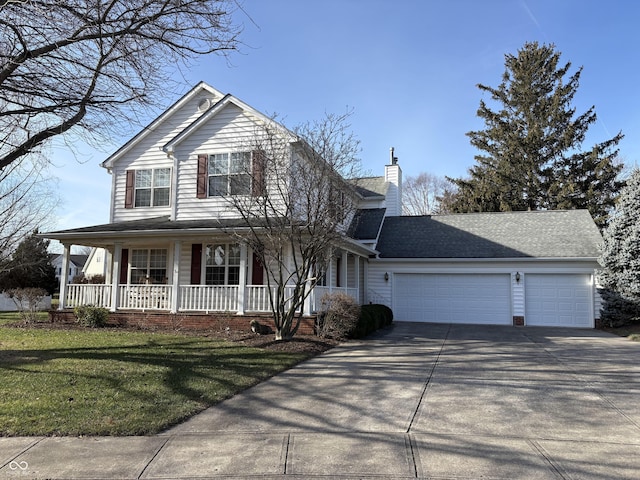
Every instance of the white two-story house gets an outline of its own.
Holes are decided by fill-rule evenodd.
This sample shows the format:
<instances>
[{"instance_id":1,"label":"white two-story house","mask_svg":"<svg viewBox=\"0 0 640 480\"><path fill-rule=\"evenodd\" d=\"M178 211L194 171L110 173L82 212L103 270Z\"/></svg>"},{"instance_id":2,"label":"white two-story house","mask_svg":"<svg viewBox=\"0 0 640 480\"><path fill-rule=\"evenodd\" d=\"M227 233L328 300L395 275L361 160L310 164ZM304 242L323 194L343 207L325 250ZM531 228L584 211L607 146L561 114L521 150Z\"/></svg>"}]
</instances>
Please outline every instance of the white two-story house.
<instances>
[{"instance_id":1,"label":"white two-story house","mask_svg":"<svg viewBox=\"0 0 640 480\"><path fill-rule=\"evenodd\" d=\"M247 218L229 206L236 200L277 196L269 194L283 186L263 171L263 151L249 144L258 129L267 126L280 140L300 169L310 164L306 148L293 133L230 94L224 94L201 82L101 164L112 177L110 223L43 234L64 244L62 273L69 271L71 245L85 245L105 250L105 285L75 285L61 279L60 311L84 304L99 305L118 313L201 319L201 326L218 316L243 317L270 312L266 279L288 265L262 265L250 242L241 242L237 233L260 225L260 214ZM402 216L402 172L392 151L383 176L360 179L351 185L357 210L344 215L344 234L328 248L328 260L301 310L307 317L318 311L323 293L342 290L362 303L382 303L391 307L398 320L434 322L593 327L599 315L599 302L594 279L601 236L587 210L563 211L486 213L412 217ZM285 184L300 187L294 174Z\"/></svg>"},{"instance_id":2,"label":"white two-story house","mask_svg":"<svg viewBox=\"0 0 640 480\"><path fill-rule=\"evenodd\" d=\"M298 148L299 139L283 127L231 95L226 95L201 82L153 122L101 164L111 174L112 188L110 219L108 224L48 233L46 237L58 239L64 246L64 261L69 262L71 245L88 245L106 252L105 285L77 285L61 282L60 310L83 304L100 305L116 311L228 313L241 314L270 311L265 279L270 272L258 260L250 245L238 241L234 232L245 227L247 221L230 206L230 199L269 195L269 190L282 188L269 183L283 180L269 178L256 170L260 167L259 151L249 146L258 130L266 126L278 136L293 161L305 168L304 148ZM304 313L310 315L318 309L321 297L326 292L342 290L362 302L367 301L365 283L366 261L376 252L371 246L345 235L332 251L322 280L305 302ZM352 189L358 201L373 203L377 208L385 204L386 183L383 191L375 192L363 186Z\"/></svg>"}]
</instances>

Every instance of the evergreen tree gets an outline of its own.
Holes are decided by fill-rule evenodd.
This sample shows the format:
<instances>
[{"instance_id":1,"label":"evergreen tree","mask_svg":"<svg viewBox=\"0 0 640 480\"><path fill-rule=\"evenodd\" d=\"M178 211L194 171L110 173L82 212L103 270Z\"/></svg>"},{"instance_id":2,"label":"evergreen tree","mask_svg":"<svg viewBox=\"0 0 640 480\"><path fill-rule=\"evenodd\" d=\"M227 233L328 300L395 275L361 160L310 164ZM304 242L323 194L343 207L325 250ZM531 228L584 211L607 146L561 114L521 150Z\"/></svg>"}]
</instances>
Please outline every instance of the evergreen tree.
<instances>
[{"instance_id":1,"label":"evergreen tree","mask_svg":"<svg viewBox=\"0 0 640 480\"><path fill-rule=\"evenodd\" d=\"M477 115L485 121L485 130L467 132L471 144L483 153L475 156L476 164L469 171L469 179L451 179L458 187L454 209L458 212L588 208L598 223L603 226L620 185L616 178L623 165L616 165L618 151L615 147L623 137L621 133L607 141L597 144L585 153L581 149L588 128L597 120L594 106L578 117L572 103L578 88L581 68L565 81L571 64L560 65L560 54L553 45L541 45L527 42L516 56L509 54L505 56L506 69L500 85L496 88L480 84L477 88L489 94L500 109L494 112L482 99Z\"/></svg>"},{"instance_id":2,"label":"evergreen tree","mask_svg":"<svg viewBox=\"0 0 640 480\"><path fill-rule=\"evenodd\" d=\"M49 241L38 237L36 231L25 238L16 248L12 255L7 268L0 276L0 291L18 288L41 288L52 294L57 287L57 281L55 275L55 270L50 261L50 257L48 251Z\"/></svg>"},{"instance_id":3,"label":"evergreen tree","mask_svg":"<svg viewBox=\"0 0 640 480\"><path fill-rule=\"evenodd\" d=\"M603 242L600 263L603 268L599 276L603 306L601 313L601 320L611 326L621 325L633 321L640 321L640 221L640 169L635 169L620 192L617 202L615 211L608 225L603 232Z\"/></svg>"}]
</instances>

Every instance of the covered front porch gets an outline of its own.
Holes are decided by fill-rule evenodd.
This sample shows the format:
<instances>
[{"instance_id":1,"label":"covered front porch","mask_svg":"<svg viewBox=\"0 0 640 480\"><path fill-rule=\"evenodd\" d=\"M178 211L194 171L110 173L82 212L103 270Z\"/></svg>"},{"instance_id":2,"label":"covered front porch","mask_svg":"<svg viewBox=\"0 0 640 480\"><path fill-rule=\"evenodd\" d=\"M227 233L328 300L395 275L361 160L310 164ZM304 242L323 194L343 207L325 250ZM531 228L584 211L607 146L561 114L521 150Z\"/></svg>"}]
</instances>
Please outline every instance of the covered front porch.
<instances>
[{"instance_id":1,"label":"covered front porch","mask_svg":"<svg viewBox=\"0 0 640 480\"><path fill-rule=\"evenodd\" d=\"M114 224L52 233L45 236L61 241L64 247L59 310L71 309L77 306L89 305L107 308L112 312L129 311L167 313L231 313L239 315L271 312L270 294L275 297L278 287L266 277L275 274L261 264L252 250L242 243L235 243L231 237L218 229L188 229L174 221L171 230L155 228L137 229L137 222L126 222L127 225ZM352 297L360 303L365 303L367 258L372 252L358 243L349 240L332 249L322 278L310 278L307 285L310 290L302 309L302 315L311 315L321 310L323 297L327 294L342 292ZM67 274L72 245L83 245L102 249L105 266L104 284L68 283ZM285 285L285 297L291 299L295 285Z\"/></svg>"}]
</instances>

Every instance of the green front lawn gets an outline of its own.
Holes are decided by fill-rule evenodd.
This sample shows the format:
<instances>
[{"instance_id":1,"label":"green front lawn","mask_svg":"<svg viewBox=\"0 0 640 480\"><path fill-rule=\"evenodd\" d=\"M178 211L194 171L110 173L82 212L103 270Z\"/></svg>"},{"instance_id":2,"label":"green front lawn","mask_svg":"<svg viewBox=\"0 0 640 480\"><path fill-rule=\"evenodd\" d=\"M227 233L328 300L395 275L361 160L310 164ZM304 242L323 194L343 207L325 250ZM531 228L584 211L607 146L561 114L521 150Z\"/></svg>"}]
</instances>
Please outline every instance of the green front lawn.
<instances>
[{"instance_id":1,"label":"green front lawn","mask_svg":"<svg viewBox=\"0 0 640 480\"><path fill-rule=\"evenodd\" d=\"M0 312L0 326L8 324L19 323L23 322L19 312ZM46 322L48 319L48 311L36 312L38 322Z\"/></svg>"},{"instance_id":2,"label":"green front lawn","mask_svg":"<svg viewBox=\"0 0 640 480\"><path fill-rule=\"evenodd\" d=\"M37 435L140 435L156 433L264 379L290 367L305 358L305 353L289 353L252 348L212 338L173 334L120 331L109 329L86 330L82 329L16 328L0 326L0 436Z\"/></svg>"}]
</instances>

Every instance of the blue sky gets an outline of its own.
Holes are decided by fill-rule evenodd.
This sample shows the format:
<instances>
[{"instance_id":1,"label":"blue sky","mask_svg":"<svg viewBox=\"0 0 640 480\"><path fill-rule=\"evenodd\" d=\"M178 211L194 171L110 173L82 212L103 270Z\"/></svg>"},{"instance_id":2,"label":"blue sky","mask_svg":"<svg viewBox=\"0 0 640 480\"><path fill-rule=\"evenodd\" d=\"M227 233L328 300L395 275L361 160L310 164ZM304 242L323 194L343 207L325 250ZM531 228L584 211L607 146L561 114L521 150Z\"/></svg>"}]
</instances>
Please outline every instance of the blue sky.
<instances>
[{"instance_id":1,"label":"blue sky","mask_svg":"<svg viewBox=\"0 0 640 480\"><path fill-rule=\"evenodd\" d=\"M621 157L627 165L640 161L640 84L639 71L640 31L640 3L623 0L356 0L238 0L243 9L235 13L235 21L243 25L241 51L226 59L216 56L199 59L189 70L182 71L185 92L202 79L224 93L231 93L266 114L277 114L288 127L352 108L351 129L361 142L363 168L379 176L393 146L405 176L425 172L456 177L464 176L476 153L464 133L484 127L476 113L482 95L476 84L499 85L504 69L504 54L516 54L526 41L553 43L562 54L561 61L572 63L571 74L580 66L584 67L574 105L581 114L594 104L599 121L591 127L585 146L605 140L621 131L626 135L620 145ZM67 147L59 144L54 150L53 159L63 201L57 209L57 230L108 222L111 177L98 165L129 138L121 137L97 151L77 142L74 149L83 162L79 164ZM179 97L165 98L167 106Z\"/></svg>"}]
</instances>

